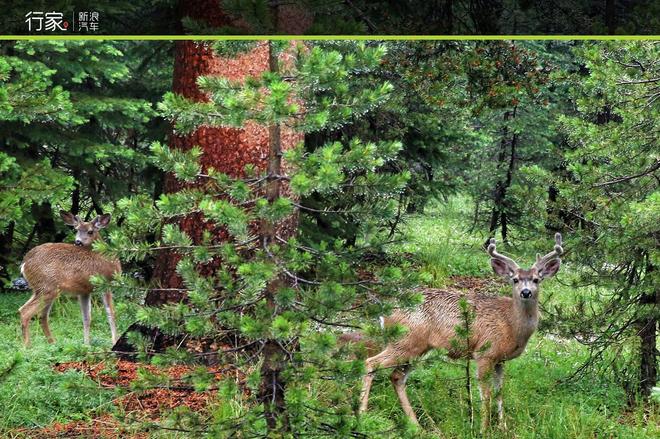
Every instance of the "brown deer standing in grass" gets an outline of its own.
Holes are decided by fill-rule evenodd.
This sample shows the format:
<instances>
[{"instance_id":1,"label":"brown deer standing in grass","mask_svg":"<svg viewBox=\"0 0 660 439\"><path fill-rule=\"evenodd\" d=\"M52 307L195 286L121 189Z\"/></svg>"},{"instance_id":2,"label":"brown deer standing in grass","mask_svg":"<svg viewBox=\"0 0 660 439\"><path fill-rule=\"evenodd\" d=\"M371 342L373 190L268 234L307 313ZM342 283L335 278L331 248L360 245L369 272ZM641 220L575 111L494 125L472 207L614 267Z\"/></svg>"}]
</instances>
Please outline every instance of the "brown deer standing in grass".
<instances>
[{"instance_id":1,"label":"brown deer standing in grass","mask_svg":"<svg viewBox=\"0 0 660 439\"><path fill-rule=\"evenodd\" d=\"M26 346L30 345L29 325L32 317L39 313L41 326L50 344L54 342L48 323L49 313L56 298L63 292L78 296L83 320L84 340L85 344L90 344L91 304L91 293L93 288L89 280L91 275L99 275L109 278L122 270L118 260L109 260L91 249L93 241L100 239L99 231L107 226L111 218L110 214L99 215L91 221L85 222L78 217L68 212L60 211L60 215L64 222L76 230L75 244L61 243L48 243L35 247L27 253L21 266L21 271L33 292L32 296L19 310L21 320L23 341ZM108 291L103 294L103 301L110 327L113 344L117 339L112 293Z\"/></svg>"},{"instance_id":2,"label":"brown deer standing in grass","mask_svg":"<svg viewBox=\"0 0 660 439\"><path fill-rule=\"evenodd\" d=\"M517 357L523 352L530 337L537 328L539 315L538 310L539 285L541 281L556 274L560 267L560 256L563 252L561 235L556 233L554 250L541 258L539 254L535 263L529 270L522 269L511 259L498 253L494 238L489 241L488 252L491 257L491 265L495 273L509 280L513 288L512 297L501 297L478 294L470 294L466 297L475 314L467 349L460 352L452 341L457 339L455 328L464 324L458 302L463 295L459 292L430 289L424 290L425 300L421 306L412 310L398 310L384 320L385 325L399 324L408 328L407 334L402 338L386 346L382 352L365 360L367 373L364 378L360 404L360 413L366 411L374 371L378 368L393 368L391 380L405 414L416 424L417 419L406 394L405 386L410 360L420 356L432 349L440 348L447 350L450 358L471 358L476 360L479 385L482 400L481 413L483 431L490 425L491 399L491 378L494 384L499 420L503 424L502 390L504 362Z\"/></svg>"}]
</instances>

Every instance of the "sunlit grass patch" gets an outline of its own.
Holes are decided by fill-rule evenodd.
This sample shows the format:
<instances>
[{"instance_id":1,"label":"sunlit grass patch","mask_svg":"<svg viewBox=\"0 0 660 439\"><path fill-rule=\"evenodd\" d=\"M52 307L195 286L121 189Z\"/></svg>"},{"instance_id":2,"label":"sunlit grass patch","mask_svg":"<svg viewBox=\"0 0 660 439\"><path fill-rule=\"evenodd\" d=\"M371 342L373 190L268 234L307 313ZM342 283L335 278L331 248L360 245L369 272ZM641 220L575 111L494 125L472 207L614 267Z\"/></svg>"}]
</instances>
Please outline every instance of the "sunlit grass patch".
<instances>
[{"instance_id":1,"label":"sunlit grass patch","mask_svg":"<svg viewBox=\"0 0 660 439\"><path fill-rule=\"evenodd\" d=\"M436 202L428 206L424 214L417 214L407 217L402 228L401 243L391 246L391 251L411 253L420 264L420 269L430 277L430 286L439 287L445 285L448 277L456 275L471 275L484 276L490 272L488 257L483 248L486 238L470 231L470 224L462 221L469 216L471 207L469 199L465 197L454 197L445 202Z\"/></svg>"}]
</instances>

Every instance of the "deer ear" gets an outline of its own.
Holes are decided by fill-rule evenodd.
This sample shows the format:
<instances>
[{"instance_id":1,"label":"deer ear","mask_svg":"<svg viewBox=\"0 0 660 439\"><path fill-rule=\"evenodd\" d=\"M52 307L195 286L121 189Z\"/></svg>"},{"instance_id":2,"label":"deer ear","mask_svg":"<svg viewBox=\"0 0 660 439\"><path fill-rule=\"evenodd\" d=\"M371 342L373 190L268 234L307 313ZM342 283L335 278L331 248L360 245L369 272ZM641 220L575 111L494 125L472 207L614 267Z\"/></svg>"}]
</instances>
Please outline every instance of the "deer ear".
<instances>
[{"instance_id":1,"label":"deer ear","mask_svg":"<svg viewBox=\"0 0 660 439\"><path fill-rule=\"evenodd\" d=\"M491 258L491 265L495 273L501 276L510 277L512 273L510 268L507 264L500 260L495 258Z\"/></svg>"},{"instance_id":2,"label":"deer ear","mask_svg":"<svg viewBox=\"0 0 660 439\"><path fill-rule=\"evenodd\" d=\"M554 276L558 271L560 267L561 263L560 259L552 259L545 264L539 271L539 276L542 278L548 278Z\"/></svg>"},{"instance_id":3,"label":"deer ear","mask_svg":"<svg viewBox=\"0 0 660 439\"><path fill-rule=\"evenodd\" d=\"M77 216L72 214L72 213L62 210L60 212L60 216L65 224L71 226L75 227L79 224L80 220Z\"/></svg>"},{"instance_id":4,"label":"deer ear","mask_svg":"<svg viewBox=\"0 0 660 439\"><path fill-rule=\"evenodd\" d=\"M109 214L105 214L98 216L94 219L93 224L95 228L99 229L107 227L111 219L111 215Z\"/></svg>"}]
</instances>

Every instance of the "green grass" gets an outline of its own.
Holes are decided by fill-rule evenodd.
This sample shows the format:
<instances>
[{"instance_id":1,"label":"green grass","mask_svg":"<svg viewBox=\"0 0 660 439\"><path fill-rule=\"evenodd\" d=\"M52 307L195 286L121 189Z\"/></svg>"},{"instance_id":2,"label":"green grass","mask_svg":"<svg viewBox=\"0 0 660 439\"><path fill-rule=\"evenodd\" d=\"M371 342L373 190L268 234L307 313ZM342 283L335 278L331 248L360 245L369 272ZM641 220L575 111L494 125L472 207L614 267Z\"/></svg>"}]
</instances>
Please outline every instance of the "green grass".
<instances>
[{"instance_id":1,"label":"green grass","mask_svg":"<svg viewBox=\"0 0 660 439\"><path fill-rule=\"evenodd\" d=\"M490 436L496 438L590 438L647 438L660 436L660 412L626 409L623 388L611 379L588 373L577 381L561 383L586 358L587 350L576 342L547 336L543 331L532 337L524 354L506 364L504 399L508 431L493 430ZM88 348L82 344L82 326L79 308L75 300L61 298L53 307L51 327L57 343L48 345L35 318L31 330L33 345L28 350L22 347L17 309L28 299L29 293L0 293L0 437L6 437L9 431L18 427L38 427L54 422L88 419L96 413L112 410L113 391L100 389L92 380L76 372L57 373L52 369L57 362L76 361L89 357L90 353L107 351L110 346L109 328L98 299L93 306L92 346ZM391 251L411 253L421 271L426 272L430 285L443 286L452 275L492 276L488 258L481 246L487 237L469 231L470 206L468 200L457 197L448 203L431 206L424 215L415 215L406 219L401 243L392 247ZM418 414L422 428L411 435L417 439L434 438L465 438L478 437L470 429L463 369L461 365L446 362L440 353L432 353L420 360L407 382L411 401ZM376 432L369 437L401 437L402 433L392 429L405 420L387 375L384 371L379 373L371 393L370 409L360 422L365 431ZM599 293L588 289L575 290L570 284L575 269L569 259L555 279L546 282L542 287L541 302L546 306L556 303L570 305L577 293L584 296ZM524 264L531 264L535 253L550 249L552 236L501 248ZM123 330L130 323L125 304L118 302L119 329ZM314 390L323 401L329 383L319 383ZM478 424L479 395L475 384L472 394ZM349 390L351 398L358 399L359 385Z\"/></svg>"},{"instance_id":2,"label":"green grass","mask_svg":"<svg viewBox=\"0 0 660 439\"><path fill-rule=\"evenodd\" d=\"M53 370L54 365L61 362L82 360L94 352L108 351L111 346L109 327L100 300L94 301L93 308L90 348L82 343L82 319L77 301L64 297L58 299L51 312L50 326L57 343L47 344L37 318L33 319L31 330L32 347L22 347L18 309L30 296L29 292L23 293L0 293L0 406L2 410L0 417L0 433L19 427L40 427L54 422L87 419L98 410L110 410L113 392L101 389L96 383L82 374L72 371L62 374ZM118 304L119 330L124 329L127 323L121 319L122 304Z\"/></svg>"},{"instance_id":3,"label":"green grass","mask_svg":"<svg viewBox=\"0 0 660 439\"><path fill-rule=\"evenodd\" d=\"M425 213L407 217L402 228L403 236L400 244L392 246L392 252L404 252L413 254L421 265L421 270L430 277L429 285L437 287L443 286L449 276L458 275L468 275L483 276L491 272L482 246L487 237L469 232L469 223L464 220L470 217L469 205L464 198L452 198L445 204L436 204L428 207Z\"/></svg>"},{"instance_id":4,"label":"green grass","mask_svg":"<svg viewBox=\"0 0 660 439\"><path fill-rule=\"evenodd\" d=\"M596 376L588 376L576 382L562 383L561 380L569 375L585 356L584 349L574 343L553 341L537 333L530 341L525 353L520 357L507 363L505 372L504 397L507 430L492 429L491 436L497 438L643 438L658 437L660 416L657 412L650 416L641 412L627 413L625 405L625 396L620 386L615 383ZM437 354L431 354L415 367L408 380L408 392L410 400L418 415L422 428L414 435L419 438L469 438L478 436L479 422L479 395L475 384L472 393L472 399L475 406L475 431L471 434L463 366L455 363L447 363ZM393 427L396 421L401 422L403 415L386 372L379 374L371 393L370 406L366 422L383 431Z\"/></svg>"},{"instance_id":5,"label":"green grass","mask_svg":"<svg viewBox=\"0 0 660 439\"><path fill-rule=\"evenodd\" d=\"M504 395L507 430L492 429L490 437L501 438L640 438L660 437L660 412L656 406L649 412L640 409L630 412L625 403L626 397L621 385L608 378L589 373L575 381L564 380L587 358L587 349L575 341L563 340L537 331L522 355L506 364ZM456 198L447 203L432 205L424 215L414 215L407 219L403 229L403 243L393 247L392 252L408 252L414 254L421 270L427 274L430 286L444 286L451 275L492 276L489 259L482 247L487 237L469 232L465 218L470 218L470 204L465 198ZM423 427L412 436L419 438L465 438L478 437L479 395L475 382L473 386L472 397L477 419L474 433L470 428L463 364L447 363L441 353L432 353L419 361L408 380L408 395ZM370 409L364 422L375 430L387 431L403 420L403 414L385 370L379 374L371 393ZM594 288L577 290L570 285L576 267L565 261L559 275L542 286L541 301L546 308L554 304L571 305L577 294L587 296L599 294ZM551 236L520 244L515 247L499 246L523 265L533 263L535 253L551 250L552 240Z\"/></svg>"}]
</instances>

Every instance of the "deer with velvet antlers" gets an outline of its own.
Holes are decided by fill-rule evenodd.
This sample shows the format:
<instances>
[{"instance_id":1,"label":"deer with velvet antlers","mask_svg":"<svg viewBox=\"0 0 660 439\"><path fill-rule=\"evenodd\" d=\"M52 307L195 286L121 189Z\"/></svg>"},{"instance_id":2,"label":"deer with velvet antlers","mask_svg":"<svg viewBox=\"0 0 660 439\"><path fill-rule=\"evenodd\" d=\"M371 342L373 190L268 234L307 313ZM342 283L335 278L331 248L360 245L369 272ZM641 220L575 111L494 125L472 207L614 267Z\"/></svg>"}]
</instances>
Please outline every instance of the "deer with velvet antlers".
<instances>
[{"instance_id":1,"label":"deer with velvet antlers","mask_svg":"<svg viewBox=\"0 0 660 439\"><path fill-rule=\"evenodd\" d=\"M482 431L490 425L491 397L493 392L497 400L498 420L504 425L502 394L504 363L521 355L529 339L537 328L539 316L538 308L539 284L544 280L556 274L560 267L560 257L563 252L561 235L556 233L554 250L542 257L538 255L535 263L529 270L521 269L515 261L497 252L495 240L491 239L487 250L491 258L490 262L494 272L508 280L512 286L512 294L509 298L479 294L469 294L465 297L475 313L466 349L458 349L452 340L456 340L456 328L463 325L459 301L464 295L460 292L435 289L424 290L424 303L414 310L397 310L383 321L385 325L399 324L408 328L408 332L400 339L386 346L383 351L365 360L367 373L364 377L360 403L360 412L366 411L374 372L379 368L392 368L391 380L405 414L416 424L418 420L406 394L405 385L410 366L408 362L432 349L446 349L450 358L471 358L476 361L481 403Z\"/></svg>"},{"instance_id":2,"label":"deer with velvet antlers","mask_svg":"<svg viewBox=\"0 0 660 439\"><path fill-rule=\"evenodd\" d=\"M24 345L30 345L29 325L33 316L40 313L40 323L49 343L54 342L49 326L49 314L55 300L62 292L74 295L79 299L83 323L83 337L86 344L90 344L91 304L91 293L93 289L89 279L93 275L100 275L109 278L122 270L118 260L109 259L92 250L92 243L100 238L100 230L108 225L111 218L110 214L100 215L88 222L83 221L77 216L61 210L60 215L64 222L76 230L75 244L61 243L46 243L31 249L25 256L20 270L33 292L32 297L19 309ZM112 293L108 290L102 296L110 327L113 344L117 339Z\"/></svg>"}]
</instances>

